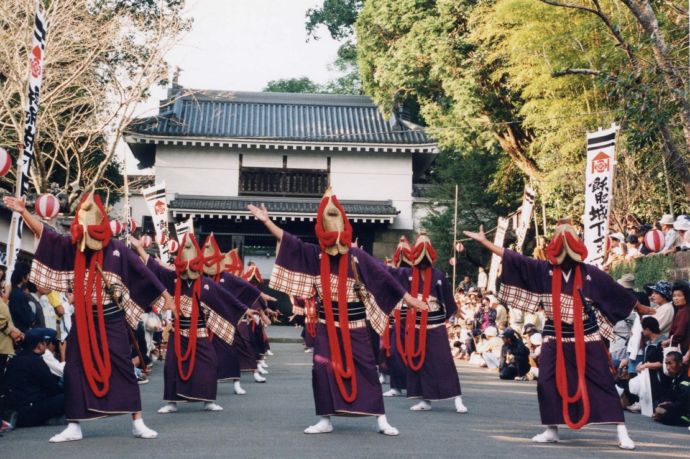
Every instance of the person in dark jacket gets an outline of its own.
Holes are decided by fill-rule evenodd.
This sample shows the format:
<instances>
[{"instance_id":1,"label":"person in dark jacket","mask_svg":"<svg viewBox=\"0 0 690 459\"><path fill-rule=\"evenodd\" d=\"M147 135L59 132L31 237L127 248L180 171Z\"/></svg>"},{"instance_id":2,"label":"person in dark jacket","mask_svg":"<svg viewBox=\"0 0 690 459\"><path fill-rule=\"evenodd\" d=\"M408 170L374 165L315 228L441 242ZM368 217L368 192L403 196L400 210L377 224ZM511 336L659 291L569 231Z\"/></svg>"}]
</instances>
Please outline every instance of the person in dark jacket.
<instances>
[{"instance_id":1,"label":"person in dark jacket","mask_svg":"<svg viewBox=\"0 0 690 459\"><path fill-rule=\"evenodd\" d=\"M37 317L35 308L31 308L30 297L25 291L28 281L30 270L29 266L23 263L17 263L11 277L12 288L9 297L9 307L13 322L15 327L19 329L22 333L26 333L30 329L36 326Z\"/></svg>"},{"instance_id":2,"label":"person in dark jacket","mask_svg":"<svg viewBox=\"0 0 690 459\"><path fill-rule=\"evenodd\" d=\"M501 355L499 367L499 375L500 379L511 380L525 375L530 370L529 357L529 351L515 331L510 328L506 328L499 336L503 339L504 344L501 351Z\"/></svg>"},{"instance_id":3,"label":"person in dark jacket","mask_svg":"<svg viewBox=\"0 0 690 459\"><path fill-rule=\"evenodd\" d=\"M43 357L50 335L48 329L35 328L26 333L24 350L11 360L8 366L6 376L6 393L9 407L17 411L17 427L27 427L44 425L51 419L63 416L65 411L64 395L57 379L51 372Z\"/></svg>"},{"instance_id":4,"label":"person in dark jacket","mask_svg":"<svg viewBox=\"0 0 690 459\"><path fill-rule=\"evenodd\" d=\"M690 378L682 364L682 356L680 352L672 351L667 354L665 359L668 375L673 378L666 399L657 406L652 417L654 421L669 425L687 426L690 425Z\"/></svg>"}]
</instances>

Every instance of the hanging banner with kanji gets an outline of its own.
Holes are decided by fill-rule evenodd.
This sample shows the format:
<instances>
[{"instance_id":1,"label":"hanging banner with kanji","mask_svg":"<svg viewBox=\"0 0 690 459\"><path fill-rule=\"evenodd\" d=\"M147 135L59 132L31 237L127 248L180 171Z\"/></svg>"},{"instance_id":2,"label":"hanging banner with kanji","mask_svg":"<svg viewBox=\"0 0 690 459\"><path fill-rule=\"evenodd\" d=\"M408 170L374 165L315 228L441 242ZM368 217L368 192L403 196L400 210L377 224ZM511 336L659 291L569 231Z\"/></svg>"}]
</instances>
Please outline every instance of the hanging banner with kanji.
<instances>
[{"instance_id":1,"label":"hanging banner with kanji","mask_svg":"<svg viewBox=\"0 0 690 459\"><path fill-rule=\"evenodd\" d=\"M169 254L167 242L170 238L168 219L168 213L167 200L165 192L165 182L157 183L150 187L142 190L142 193L149 209L152 219L156 235L155 239L158 246L161 259L164 263L172 263L172 259Z\"/></svg>"},{"instance_id":2,"label":"hanging banner with kanji","mask_svg":"<svg viewBox=\"0 0 690 459\"><path fill-rule=\"evenodd\" d=\"M16 198L20 198L27 195L29 188L29 174L34 155L34 145L36 136L40 94L44 68L47 28L38 2L36 0L33 35L29 56L28 94L25 107L23 141L20 155L18 155L15 193ZM23 221L19 213L13 212L8 235L7 248L7 266L6 279L10 278L13 271L21 244L23 229Z\"/></svg>"},{"instance_id":3,"label":"hanging banner with kanji","mask_svg":"<svg viewBox=\"0 0 690 459\"><path fill-rule=\"evenodd\" d=\"M178 241L182 241L184 235L190 232L194 233L193 226L193 218L189 216L189 219L179 223L175 223L175 228L176 236Z\"/></svg>"},{"instance_id":4,"label":"hanging banner with kanji","mask_svg":"<svg viewBox=\"0 0 690 459\"><path fill-rule=\"evenodd\" d=\"M603 264L606 246L606 238L608 234L609 218L613 193L613 184L615 161L615 148L618 125L612 124L611 128L604 130L599 130L593 133L587 133L587 151L586 174L584 229L584 239L588 252L588 256L586 262L599 266Z\"/></svg>"},{"instance_id":5,"label":"hanging banner with kanji","mask_svg":"<svg viewBox=\"0 0 690 459\"><path fill-rule=\"evenodd\" d=\"M487 291L497 292L497 281L501 259L498 255L493 254L492 256L488 279ZM499 217L493 243L501 248L505 240L505 236L510 223L510 218Z\"/></svg>"},{"instance_id":6,"label":"hanging banner with kanji","mask_svg":"<svg viewBox=\"0 0 690 459\"><path fill-rule=\"evenodd\" d=\"M518 252L522 253L524 242L531 223L532 215L535 199L535 193L531 186L525 185L523 196L523 200L519 216L515 230L517 236L516 249Z\"/></svg>"}]
</instances>

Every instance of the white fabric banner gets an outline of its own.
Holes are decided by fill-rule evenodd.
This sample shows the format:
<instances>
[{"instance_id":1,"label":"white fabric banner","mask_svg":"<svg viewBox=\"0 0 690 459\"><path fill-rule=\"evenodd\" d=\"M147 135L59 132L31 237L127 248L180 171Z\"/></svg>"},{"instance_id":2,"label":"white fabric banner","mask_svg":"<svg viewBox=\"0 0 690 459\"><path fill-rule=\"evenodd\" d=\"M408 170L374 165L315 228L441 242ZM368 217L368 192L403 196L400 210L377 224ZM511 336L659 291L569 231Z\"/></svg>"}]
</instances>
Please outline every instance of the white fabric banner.
<instances>
[{"instance_id":1,"label":"white fabric banner","mask_svg":"<svg viewBox=\"0 0 690 459\"><path fill-rule=\"evenodd\" d=\"M501 263L501 257L494 254L492 256L488 281L487 290L496 293L496 286L499 267ZM509 218L499 217L496 231L493 243L501 248L504 243L506 233L509 226L510 220Z\"/></svg>"},{"instance_id":2,"label":"white fabric banner","mask_svg":"<svg viewBox=\"0 0 690 459\"><path fill-rule=\"evenodd\" d=\"M611 128L604 130L599 130L593 133L587 133L587 148L586 177L584 227L584 241L588 251L588 256L586 262L600 267L603 263L605 254L606 238L608 234L609 220L613 191L613 182L615 163L615 150L616 136L618 129L618 125L612 124Z\"/></svg>"},{"instance_id":3,"label":"white fabric banner","mask_svg":"<svg viewBox=\"0 0 690 459\"><path fill-rule=\"evenodd\" d=\"M156 234L156 241L168 241L170 237L168 221L168 211L167 200L165 192L165 182L157 183L150 187L142 190L143 195L151 214ZM168 252L167 242L163 244L157 244L159 249L161 260L166 263L172 263L172 259Z\"/></svg>"},{"instance_id":4,"label":"white fabric banner","mask_svg":"<svg viewBox=\"0 0 690 459\"><path fill-rule=\"evenodd\" d=\"M523 200L517 226L515 230L517 236L516 249L518 252L522 253L524 243L526 235L530 227L535 198L535 192L529 185L525 185L523 196Z\"/></svg>"},{"instance_id":5,"label":"white fabric banner","mask_svg":"<svg viewBox=\"0 0 690 459\"><path fill-rule=\"evenodd\" d=\"M27 195L29 188L29 174L34 155L34 144L36 136L40 94L44 68L45 52L47 29L38 1L36 0L33 36L29 58L30 64L28 84L28 95L25 108L23 140L21 156L17 159L17 166L15 196L19 198ZM6 280L11 277L21 244L23 228L23 221L19 213L13 212L7 242L7 265Z\"/></svg>"},{"instance_id":6,"label":"white fabric banner","mask_svg":"<svg viewBox=\"0 0 690 459\"><path fill-rule=\"evenodd\" d=\"M181 242L185 233L194 232L193 225L193 218L189 216L189 219L180 223L175 223L175 228L177 240Z\"/></svg>"}]
</instances>

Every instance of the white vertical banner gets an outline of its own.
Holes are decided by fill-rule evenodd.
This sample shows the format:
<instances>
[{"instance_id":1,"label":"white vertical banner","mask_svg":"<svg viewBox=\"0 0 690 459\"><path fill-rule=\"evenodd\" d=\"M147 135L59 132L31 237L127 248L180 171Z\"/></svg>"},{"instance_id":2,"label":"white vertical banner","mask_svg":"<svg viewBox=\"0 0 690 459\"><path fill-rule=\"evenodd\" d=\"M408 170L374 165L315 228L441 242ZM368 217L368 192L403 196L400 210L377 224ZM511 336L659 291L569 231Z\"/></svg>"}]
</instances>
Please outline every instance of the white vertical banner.
<instances>
[{"instance_id":1,"label":"white vertical banner","mask_svg":"<svg viewBox=\"0 0 690 459\"><path fill-rule=\"evenodd\" d=\"M170 240L170 236L168 224L168 211L167 200L165 192L165 182L157 183L150 187L142 190L142 193L149 209L152 219L156 234L156 241L166 241ZM171 262L168 252L168 247L166 243L158 244L161 260L166 263Z\"/></svg>"},{"instance_id":2,"label":"white vertical banner","mask_svg":"<svg viewBox=\"0 0 690 459\"><path fill-rule=\"evenodd\" d=\"M593 133L587 133L586 187L585 192L584 241L588 251L588 256L586 262L599 266L603 264L605 253L605 244L609 226L609 217L613 194L613 182L615 163L615 153L616 135L619 128L614 122L609 129L597 131Z\"/></svg>"},{"instance_id":3,"label":"white vertical banner","mask_svg":"<svg viewBox=\"0 0 690 459\"><path fill-rule=\"evenodd\" d=\"M189 219L185 221L179 223L175 223L175 228L177 240L181 241L184 235L189 232L194 233L193 224L193 218L189 216Z\"/></svg>"},{"instance_id":4,"label":"white vertical banner","mask_svg":"<svg viewBox=\"0 0 690 459\"><path fill-rule=\"evenodd\" d=\"M535 193L530 185L525 185L522 204L520 211L520 213L515 231L517 236L516 249L518 252L522 253L524 243L526 235L530 227L535 199Z\"/></svg>"},{"instance_id":5,"label":"white vertical banner","mask_svg":"<svg viewBox=\"0 0 690 459\"><path fill-rule=\"evenodd\" d=\"M497 281L499 267L501 263L501 257L494 254L492 256L488 279L487 290L496 293ZM499 247L503 247L505 236L510 223L510 218L499 217L493 243Z\"/></svg>"},{"instance_id":6,"label":"white vertical banner","mask_svg":"<svg viewBox=\"0 0 690 459\"><path fill-rule=\"evenodd\" d=\"M22 153L18 158L17 165L15 196L19 198L26 196L29 189L29 174L34 155L34 146L37 129L37 121L41 88L44 66L47 29L38 1L36 1L32 43L29 58L28 95L25 108ZM23 224L20 214L13 212L7 242L7 267L6 280L11 277L21 244Z\"/></svg>"}]
</instances>

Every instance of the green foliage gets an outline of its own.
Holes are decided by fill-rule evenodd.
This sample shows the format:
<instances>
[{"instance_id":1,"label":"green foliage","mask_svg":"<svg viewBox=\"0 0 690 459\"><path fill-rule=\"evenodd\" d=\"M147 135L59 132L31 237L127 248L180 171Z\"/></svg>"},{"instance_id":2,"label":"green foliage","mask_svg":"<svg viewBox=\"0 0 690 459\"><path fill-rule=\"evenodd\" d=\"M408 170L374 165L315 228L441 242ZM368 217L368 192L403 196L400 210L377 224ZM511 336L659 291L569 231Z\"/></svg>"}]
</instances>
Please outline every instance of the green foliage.
<instances>
[{"instance_id":1,"label":"green foliage","mask_svg":"<svg viewBox=\"0 0 690 459\"><path fill-rule=\"evenodd\" d=\"M333 39L338 40L346 39L352 36L353 28L357 15L365 0L324 0L322 7L309 9L306 14L307 18L306 25L306 29L309 36L318 39L317 30L319 26L325 26L328 30Z\"/></svg>"},{"instance_id":2,"label":"green foliage","mask_svg":"<svg viewBox=\"0 0 690 459\"><path fill-rule=\"evenodd\" d=\"M263 91L268 92L302 93L317 93L322 92L321 87L307 77L297 78L281 79L269 81Z\"/></svg>"},{"instance_id":3,"label":"green foliage","mask_svg":"<svg viewBox=\"0 0 690 459\"><path fill-rule=\"evenodd\" d=\"M627 262L623 262L613 265L609 273L614 279L620 279L624 274L631 273L635 274L635 285L636 289L641 290L645 285L670 278L670 271L673 266L673 256L653 255L640 258Z\"/></svg>"}]
</instances>

